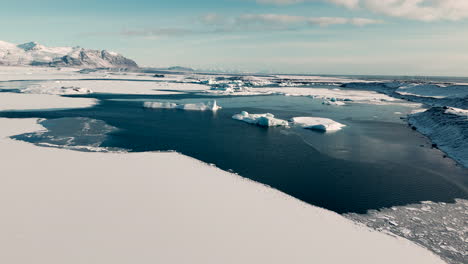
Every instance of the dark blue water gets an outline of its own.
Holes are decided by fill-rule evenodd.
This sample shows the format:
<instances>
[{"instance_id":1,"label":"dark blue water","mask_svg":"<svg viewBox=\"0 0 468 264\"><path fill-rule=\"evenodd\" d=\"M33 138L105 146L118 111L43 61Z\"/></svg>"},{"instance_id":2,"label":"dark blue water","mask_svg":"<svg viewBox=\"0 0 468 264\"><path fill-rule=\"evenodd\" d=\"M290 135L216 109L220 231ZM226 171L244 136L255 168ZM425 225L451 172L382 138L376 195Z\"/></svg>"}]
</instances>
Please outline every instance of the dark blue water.
<instances>
[{"instance_id":1,"label":"dark blue water","mask_svg":"<svg viewBox=\"0 0 468 264\"><path fill-rule=\"evenodd\" d=\"M145 109L138 99L157 100L204 101L208 99L189 95L147 96L115 95L87 95L100 99L101 103L91 108L56 111L12 112L0 113L4 117L25 118L32 117L48 119L42 123L50 130L47 134L36 135L32 134L22 135L16 138L36 143L60 136L83 134L84 128L64 129L73 118L99 120L118 130L109 129L107 138L99 137L99 146L123 149L135 152L162 150L175 150L208 163L213 163L223 170L232 170L240 175L271 186L311 204L323 207L339 213L352 212L363 213L368 210L429 200L440 202L453 202L455 198L467 198L467 171L457 166L436 149L432 149L429 141L406 125L395 112L407 112L412 110L403 106L384 106L358 105L339 107L324 106L310 98L278 96L232 97L217 97L218 101L224 108L216 113L191 111L155 109ZM348 126L337 133L327 134L296 128L261 128L231 119L232 115L243 110L255 113L273 112L277 117L286 119L296 116L316 116L332 118ZM135 168L135 173L146 173ZM92 136L84 139L92 141Z\"/></svg>"}]
</instances>

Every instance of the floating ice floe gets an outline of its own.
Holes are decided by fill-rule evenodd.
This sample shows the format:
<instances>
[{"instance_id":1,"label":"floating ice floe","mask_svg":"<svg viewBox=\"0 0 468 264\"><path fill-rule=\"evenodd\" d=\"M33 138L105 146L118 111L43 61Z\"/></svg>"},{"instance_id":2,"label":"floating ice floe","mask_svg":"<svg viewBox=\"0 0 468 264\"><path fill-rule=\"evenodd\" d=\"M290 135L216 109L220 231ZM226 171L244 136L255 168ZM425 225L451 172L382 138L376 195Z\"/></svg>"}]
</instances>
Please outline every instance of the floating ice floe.
<instances>
[{"instance_id":1,"label":"floating ice floe","mask_svg":"<svg viewBox=\"0 0 468 264\"><path fill-rule=\"evenodd\" d=\"M144 107L147 108L172 109L192 110L195 111L216 111L220 109L221 109L221 107L217 105L217 104L216 100L205 103L200 103L184 104L180 104L169 102L144 102Z\"/></svg>"},{"instance_id":2,"label":"floating ice floe","mask_svg":"<svg viewBox=\"0 0 468 264\"><path fill-rule=\"evenodd\" d=\"M290 124L285 120L275 118L273 114L269 113L263 114L250 114L245 111L243 111L239 114L235 114L235 115L231 117L236 120L243 121L250 124L256 124L256 125L268 127L273 126L287 126Z\"/></svg>"},{"instance_id":3,"label":"floating ice floe","mask_svg":"<svg viewBox=\"0 0 468 264\"><path fill-rule=\"evenodd\" d=\"M89 94L93 93L93 91L89 89L80 87L72 86L50 87L49 87L41 85L39 86L34 86L26 88L21 90L23 93L36 94L40 94L61 95L65 95L84 94Z\"/></svg>"},{"instance_id":4,"label":"floating ice floe","mask_svg":"<svg viewBox=\"0 0 468 264\"><path fill-rule=\"evenodd\" d=\"M346 126L346 125L339 123L333 120L327 118L311 117L295 117L290 120L294 125L295 125L308 129L326 132L329 131L336 131L340 130L344 127Z\"/></svg>"},{"instance_id":5,"label":"floating ice floe","mask_svg":"<svg viewBox=\"0 0 468 264\"><path fill-rule=\"evenodd\" d=\"M335 105L340 106L347 105L344 102L340 101L337 99L333 97L328 100L329 99L325 99L322 103L322 104L327 105Z\"/></svg>"}]
</instances>

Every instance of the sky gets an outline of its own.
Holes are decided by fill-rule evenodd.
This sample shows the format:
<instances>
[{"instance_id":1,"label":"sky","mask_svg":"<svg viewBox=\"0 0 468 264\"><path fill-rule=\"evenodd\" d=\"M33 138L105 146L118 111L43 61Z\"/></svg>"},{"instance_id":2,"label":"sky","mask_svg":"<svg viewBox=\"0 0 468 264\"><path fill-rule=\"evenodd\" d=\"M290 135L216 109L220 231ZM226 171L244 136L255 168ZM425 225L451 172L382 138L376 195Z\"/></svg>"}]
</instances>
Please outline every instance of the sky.
<instances>
[{"instance_id":1,"label":"sky","mask_svg":"<svg viewBox=\"0 0 468 264\"><path fill-rule=\"evenodd\" d=\"M245 72L327 74L468 76L468 0L196 0L82 0L78 1L56 0L0 0L0 40L18 44L33 41L49 46L79 46L87 48L112 50L133 59L141 66L163 67L178 65L207 70L239 71Z\"/></svg>"}]
</instances>

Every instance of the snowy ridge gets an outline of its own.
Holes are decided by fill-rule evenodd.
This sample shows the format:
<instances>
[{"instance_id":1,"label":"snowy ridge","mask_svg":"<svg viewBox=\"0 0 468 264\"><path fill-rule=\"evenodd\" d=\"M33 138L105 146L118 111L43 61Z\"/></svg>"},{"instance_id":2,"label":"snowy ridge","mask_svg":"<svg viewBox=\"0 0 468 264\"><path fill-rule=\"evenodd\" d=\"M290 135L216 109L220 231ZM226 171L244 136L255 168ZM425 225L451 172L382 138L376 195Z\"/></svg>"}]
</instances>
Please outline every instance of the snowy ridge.
<instances>
[{"instance_id":1,"label":"snowy ridge","mask_svg":"<svg viewBox=\"0 0 468 264\"><path fill-rule=\"evenodd\" d=\"M2 41L0 41L0 65L17 66L24 66L28 65L39 66L70 67L97 68L137 68L138 66L135 62L116 53L103 50L93 50L76 47L48 47L41 45L36 42L31 42L18 45Z\"/></svg>"},{"instance_id":2,"label":"snowy ridge","mask_svg":"<svg viewBox=\"0 0 468 264\"><path fill-rule=\"evenodd\" d=\"M443 151L455 160L462 164L463 166L468 167L468 122L467 111L465 110L443 107L434 107L426 111L409 116L409 123L418 129L418 131L427 136Z\"/></svg>"}]
</instances>

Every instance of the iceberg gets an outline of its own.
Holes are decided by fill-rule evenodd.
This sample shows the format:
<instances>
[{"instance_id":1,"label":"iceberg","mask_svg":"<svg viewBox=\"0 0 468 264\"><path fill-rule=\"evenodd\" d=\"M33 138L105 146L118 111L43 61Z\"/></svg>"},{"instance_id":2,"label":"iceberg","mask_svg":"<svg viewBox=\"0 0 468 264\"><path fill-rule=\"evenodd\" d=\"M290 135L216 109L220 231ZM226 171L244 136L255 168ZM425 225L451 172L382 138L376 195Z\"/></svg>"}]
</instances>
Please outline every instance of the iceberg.
<instances>
[{"instance_id":1,"label":"iceberg","mask_svg":"<svg viewBox=\"0 0 468 264\"><path fill-rule=\"evenodd\" d=\"M325 99L322 103L322 104L327 105L335 105L340 106L345 105L345 103L341 101L340 102L337 98L333 97L329 99Z\"/></svg>"},{"instance_id":2,"label":"iceberg","mask_svg":"<svg viewBox=\"0 0 468 264\"><path fill-rule=\"evenodd\" d=\"M295 117L290 120L294 125L295 125L308 129L326 132L329 131L336 131L340 130L344 127L346 126L346 125L339 123L333 120L327 118L311 117Z\"/></svg>"},{"instance_id":3,"label":"iceberg","mask_svg":"<svg viewBox=\"0 0 468 264\"><path fill-rule=\"evenodd\" d=\"M216 111L222 108L217 104L216 100L213 101L205 103L199 103L183 104L179 104L171 102L144 102L144 107L147 108L171 109L191 110L194 111Z\"/></svg>"},{"instance_id":4,"label":"iceberg","mask_svg":"<svg viewBox=\"0 0 468 264\"><path fill-rule=\"evenodd\" d=\"M232 116L233 119L245 122L251 124L255 124L261 126L269 127L276 126L287 126L290 124L285 120L275 118L273 114L269 113L261 114L250 114L246 111L242 111L240 114L236 114Z\"/></svg>"},{"instance_id":5,"label":"iceberg","mask_svg":"<svg viewBox=\"0 0 468 264\"><path fill-rule=\"evenodd\" d=\"M446 111L444 112L447 114L458 115L456 116L466 117L467 119L466 121L468 121L468 114L468 110L460 109L459 108L447 107Z\"/></svg>"}]
</instances>

